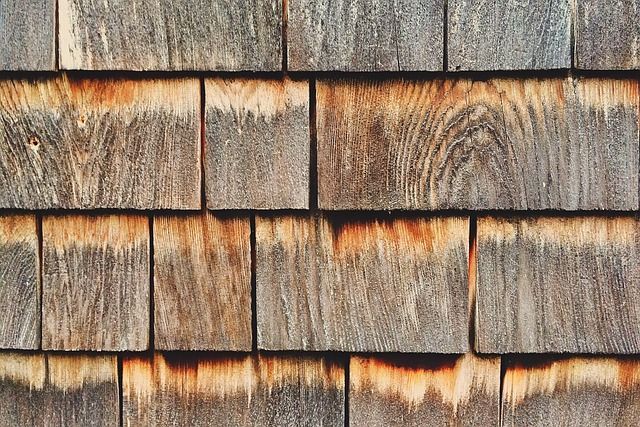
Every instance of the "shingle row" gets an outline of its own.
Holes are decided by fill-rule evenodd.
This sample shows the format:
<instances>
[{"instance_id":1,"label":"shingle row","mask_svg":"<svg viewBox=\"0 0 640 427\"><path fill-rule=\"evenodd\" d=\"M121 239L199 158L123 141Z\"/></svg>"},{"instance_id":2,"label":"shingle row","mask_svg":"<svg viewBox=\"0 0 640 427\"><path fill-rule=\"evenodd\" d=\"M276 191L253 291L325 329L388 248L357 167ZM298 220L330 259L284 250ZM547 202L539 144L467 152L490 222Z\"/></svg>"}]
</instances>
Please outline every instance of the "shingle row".
<instances>
[{"instance_id":1,"label":"shingle row","mask_svg":"<svg viewBox=\"0 0 640 427\"><path fill-rule=\"evenodd\" d=\"M639 37L640 5L637 0L532 0L525 3L514 1L431 0L384 2L334 2L323 0L289 0L284 3L280 0L250 0L241 2L226 0L119 0L107 2L88 0L60 0L56 8L56 0L5 0L0 5L0 69L5 70L164 70L280 71L284 66L293 71L409 71L524 70L567 69L574 65L581 69L638 69L640 65ZM572 61L572 27L576 53Z\"/></svg>"},{"instance_id":2,"label":"shingle row","mask_svg":"<svg viewBox=\"0 0 640 427\"><path fill-rule=\"evenodd\" d=\"M604 210L633 211L639 208L639 93L637 80L596 78L492 79L484 81L464 79L408 80L325 79L317 81L240 77L196 79L87 79L65 76L0 81L0 209L149 209L196 210L202 208L202 188L209 209L307 209L317 202L325 210L547 210Z\"/></svg>"}]
</instances>

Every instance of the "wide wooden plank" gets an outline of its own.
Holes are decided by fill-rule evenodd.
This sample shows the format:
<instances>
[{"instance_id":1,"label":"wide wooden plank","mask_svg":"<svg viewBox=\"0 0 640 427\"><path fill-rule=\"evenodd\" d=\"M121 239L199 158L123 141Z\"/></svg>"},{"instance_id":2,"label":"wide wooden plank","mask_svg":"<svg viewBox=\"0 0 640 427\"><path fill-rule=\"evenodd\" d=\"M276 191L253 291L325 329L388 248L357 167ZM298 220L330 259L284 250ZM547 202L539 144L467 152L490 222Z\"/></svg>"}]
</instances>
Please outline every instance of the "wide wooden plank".
<instances>
[{"instance_id":1,"label":"wide wooden plank","mask_svg":"<svg viewBox=\"0 0 640 427\"><path fill-rule=\"evenodd\" d=\"M27 349L38 349L40 342L40 291L38 241L35 214L0 215L0 320L0 348Z\"/></svg>"},{"instance_id":2,"label":"wide wooden plank","mask_svg":"<svg viewBox=\"0 0 640 427\"><path fill-rule=\"evenodd\" d=\"M121 70L175 70L276 71L282 68L282 2L277 0L245 0L240 2L233 0L112 0L108 2L89 0L59 0L60 32L60 67L64 69Z\"/></svg>"},{"instance_id":3,"label":"wide wooden plank","mask_svg":"<svg viewBox=\"0 0 640 427\"><path fill-rule=\"evenodd\" d=\"M500 414L500 357L482 358L469 353L462 356L407 355L381 356L351 356L350 365L349 403L350 425L354 427L361 426L442 426L448 425L499 426Z\"/></svg>"},{"instance_id":4,"label":"wide wooden plank","mask_svg":"<svg viewBox=\"0 0 640 427\"><path fill-rule=\"evenodd\" d=\"M468 219L455 217L423 218L381 218L359 219L344 217L303 215L297 216L261 216L256 218L256 267L258 348L270 350L336 350L341 351L462 353L468 350Z\"/></svg>"},{"instance_id":5,"label":"wide wooden plank","mask_svg":"<svg viewBox=\"0 0 640 427\"><path fill-rule=\"evenodd\" d=\"M566 210L634 210L638 208L638 183L639 179L638 82L634 80L552 78L548 79L499 79L484 81L454 80L320 80L317 88L319 206L324 209L494 209L527 210L551 209Z\"/></svg>"},{"instance_id":6,"label":"wide wooden plank","mask_svg":"<svg viewBox=\"0 0 640 427\"><path fill-rule=\"evenodd\" d=\"M352 2L318 0L287 0L287 43L288 69L294 71L441 71L443 67L443 44L444 0L415 0Z\"/></svg>"},{"instance_id":7,"label":"wide wooden plank","mask_svg":"<svg viewBox=\"0 0 640 427\"><path fill-rule=\"evenodd\" d=\"M448 71L532 70L562 69L571 67L571 0L530 0L523 2L508 0L480 1L468 0L448 0Z\"/></svg>"},{"instance_id":8,"label":"wide wooden plank","mask_svg":"<svg viewBox=\"0 0 640 427\"><path fill-rule=\"evenodd\" d=\"M576 32L575 50L576 60L576 67L582 69L609 70L640 69L640 27L638 23L640 19L640 3L636 0L578 0L575 22Z\"/></svg>"},{"instance_id":9,"label":"wide wooden plank","mask_svg":"<svg viewBox=\"0 0 640 427\"><path fill-rule=\"evenodd\" d=\"M202 426L224 425L235 426L344 426L344 369L340 364L320 357L298 356L268 356L197 354L199 353L166 355L157 353L153 359L138 357L126 357L123 362L123 425L154 425L159 427L179 425Z\"/></svg>"},{"instance_id":10,"label":"wide wooden plank","mask_svg":"<svg viewBox=\"0 0 640 427\"><path fill-rule=\"evenodd\" d=\"M478 220L476 349L481 352L496 353L522 352L527 353L638 353L640 349L640 266L640 220L632 217L560 217L506 218L485 217Z\"/></svg>"},{"instance_id":11,"label":"wide wooden plank","mask_svg":"<svg viewBox=\"0 0 640 427\"><path fill-rule=\"evenodd\" d=\"M309 205L310 140L309 121L309 90L308 81L294 81L286 79L216 78L205 81L206 105L205 183L207 206L211 209L306 209Z\"/></svg>"},{"instance_id":12,"label":"wide wooden plank","mask_svg":"<svg viewBox=\"0 0 640 427\"><path fill-rule=\"evenodd\" d=\"M58 355L38 353L0 353L0 425L8 426L114 426L118 425L119 409L117 356L113 355Z\"/></svg>"},{"instance_id":13,"label":"wide wooden plank","mask_svg":"<svg viewBox=\"0 0 640 427\"><path fill-rule=\"evenodd\" d=\"M128 80L112 79L86 80L62 76L33 80L0 80L0 208L46 209L51 208L75 208L192 209L200 207L200 154L199 83L197 79Z\"/></svg>"},{"instance_id":14,"label":"wide wooden plank","mask_svg":"<svg viewBox=\"0 0 640 427\"><path fill-rule=\"evenodd\" d=\"M114 351L147 349L149 342L149 295L150 291L149 224L147 217L130 215L66 215L62 216L44 216L43 221L43 315L42 348L56 350L99 350Z\"/></svg>"},{"instance_id":15,"label":"wide wooden plank","mask_svg":"<svg viewBox=\"0 0 640 427\"><path fill-rule=\"evenodd\" d=\"M154 340L156 349L171 350L205 350L250 351L252 346L251 313L251 289L250 226L248 217L224 216L203 212L197 214L155 216L153 229L154 247Z\"/></svg>"},{"instance_id":16,"label":"wide wooden plank","mask_svg":"<svg viewBox=\"0 0 640 427\"><path fill-rule=\"evenodd\" d=\"M0 5L0 70L21 71L42 71L55 70L56 66L55 55L55 24L56 0L1 0Z\"/></svg>"},{"instance_id":17,"label":"wide wooden plank","mask_svg":"<svg viewBox=\"0 0 640 427\"><path fill-rule=\"evenodd\" d=\"M507 366L504 382L502 413L504 426L537 426L560 425L569 427L590 426L635 426L640 418L640 364L637 359L624 359L585 357L576 357L555 359L547 357L541 360L523 362L516 360Z\"/></svg>"}]
</instances>

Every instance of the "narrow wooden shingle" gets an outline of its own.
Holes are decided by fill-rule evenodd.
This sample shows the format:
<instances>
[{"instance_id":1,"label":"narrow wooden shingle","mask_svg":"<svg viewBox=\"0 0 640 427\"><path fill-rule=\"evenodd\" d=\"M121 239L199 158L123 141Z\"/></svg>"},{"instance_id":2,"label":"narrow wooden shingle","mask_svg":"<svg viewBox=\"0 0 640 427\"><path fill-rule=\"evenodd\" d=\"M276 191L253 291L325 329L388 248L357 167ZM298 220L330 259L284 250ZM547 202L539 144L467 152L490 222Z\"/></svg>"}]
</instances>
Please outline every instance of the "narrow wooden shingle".
<instances>
[{"instance_id":1,"label":"narrow wooden shingle","mask_svg":"<svg viewBox=\"0 0 640 427\"><path fill-rule=\"evenodd\" d=\"M199 84L197 79L131 80L85 80L62 76L36 80L0 80L0 208L47 209L51 208L80 209L111 208L154 209L194 209L200 207L200 161Z\"/></svg>"},{"instance_id":2,"label":"narrow wooden shingle","mask_svg":"<svg viewBox=\"0 0 640 427\"><path fill-rule=\"evenodd\" d=\"M605 70L635 70L640 69L640 17L640 3L636 0L578 0L575 25L576 29L575 54L576 67L580 69Z\"/></svg>"},{"instance_id":3,"label":"narrow wooden shingle","mask_svg":"<svg viewBox=\"0 0 640 427\"><path fill-rule=\"evenodd\" d=\"M640 353L640 220L632 217L579 217L503 218L486 217L478 219L476 341L477 351L491 353L620 353Z\"/></svg>"},{"instance_id":4,"label":"narrow wooden shingle","mask_svg":"<svg viewBox=\"0 0 640 427\"><path fill-rule=\"evenodd\" d=\"M60 68L66 69L111 70L156 70L173 71L177 70L272 71L280 70L282 66L282 2L277 0L112 0L108 2L91 0L59 0Z\"/></svg>"},{"instance_id":5,"label":"narrow wooden shingle","mask_svg":"<svg viewBox=\"0 0 640 427\"><path fill-rule=\"evenodd\" d=\"M517 362L508 364L504 379L502 415L503 426L529 426L560 425L570 427L593 426L628 426L637 425L640 415L640 362L636 359L628 359L572 357L570 358L547 358L538 361L523 363Z\"/></svg>"},{"instance_id":6,"label":"narrow wooden shingle","mask_svg":"<svg viewBox=\"0 0 640 427\"><path fill-rule=\"evenodd\" d=\"M289 71L441 71L443 67L443 42L444 0L415 0L352 2L325 0L288 0L287 43Z\"/></svg>"},{"instance_id":7,"label":"narrow wooden shingle","mask_svg":"<svg viewBox=\"0 0 640 427\"><path fill-rule=\"evenodd\" d=\"M485 81L451 80L414 81L410 80L321 80L317 87L319 207L325 209L362 209L385 210L396 209L633 210L638 209L639 158L638 105L638 82L633 80L552 78L548 79L498 79Z\"/></svg>"},{"instance_id":8,"label":"narrow wooden shingle","mask_svg":"<svg viewBox=\"0 0 640 427\"><path fill-rule=\"evenodd\" d=\"M40 342L40 295L38 241L36 226L36 217L32 214L0 215L0 348L25 349L38 349Z\"/></svg>"},{"instance_id":9,"label":"narrow wooden shingle","mask_svg":"<svg viewBox=\"0 0 640 427\"><path fill-rule=\"evenodd\" d=\"M47 216L43 218L43 315L42 348L56 350L92 350L107 351L144 350L148 348L149 336L149 299L150 287L149 230L147 217L128 215L67 215L63 216Z\"/></svg>"},{"instance_id":10,"label":"narrow wooden shingle","mask_svg":"<svg viewBox=\"0 0 640 427\"><path fill-rule=\"evenodd\" d=\"M571 67L571 0L529 0L525 2L510 0L478 1L472 0L448 0L448 71L534 70L561 69Z\"/></svg>"},{"instance_id":11,"label":"narrow wooden shingle","mask_svg":"<svg viewBox=\"0 0 640 427\"><path fill-rule=\"evenodd\" d=\"M343 366L320 357L298 356L202 355L192 356L182 353L171 355L157 353L154 358L126 357L123 362L123 425L154 425L159 427L180 425L207 426L344 426L345 382Z\"/></svg>"},{"instance_id":12,"label":"narrow wooden shingle","mask_svg":"<svg viewBox=\"0 0 640 427\"><path fill-rule=\"evenodd\" d=\"M468 349L468 220L464 218L409 218L353 219L324 216L262 216L256 218L256 257L258 347L269 350L336 350L340 351L461 353Z\"/></svg>"},{"instance_id":13,"label":"narrow wooden shingle","mask_svg":"<svg viewBox=\"0 0 640 427\"><path fill-rule=\"evenodd\" d=\"M0 71L46 71L55 70L56 65L55 58L55 20L56 0L1 0L0 5Z\"/></svg>"},{"instance_id":14,"label":"narrow wooden shingle","mask_svg":"<svg viewBox=\"0 0 640 427\"><path fill-rule=\"evenodd\" d=\"M154 217L154 334L155 348L165 350L203 350L250 351L252 343L251 318L250 224L248 218L216 216L207 212L176 216L163 215Z\"/></svg>"},{"instance_id":15,"label":"narrow wooden shingle","mask_svg":"<svg viewBox=\"0 0 640 427\"><path fill-rule=\"evenodd\" d=\"M0 353L0 425L8 427L37 426L118 426L119 410L117 357L113 355L100 356L96 355L63 355L24 353Z\"/></svg>"},{"instance_id":16,"label":"narrow wooden shingle","mask_svg":"<svg viewBox=\"0 0 640 427\"><path fill-rule=\"evenodd\" d=\"M238 78L206 80L206 115L205 182L207 205L209 209L306 209L309 203L310 138L309 123L309 88L308 81Z\"/></svg>"},{"instance_id":17,"label":"narrow wooden shingle","mask_svg":"<svg viewBox=\"0 0 640 427\"><path fill-rule=\"evenodd\" d=\"M462 356L409 355L403 356L351 356L350 365L349 419L351 426L446 426L450 425L471 426L498 426L500 417L500 357L482 358L469 353Z\"/></svg>"}]
</instances>

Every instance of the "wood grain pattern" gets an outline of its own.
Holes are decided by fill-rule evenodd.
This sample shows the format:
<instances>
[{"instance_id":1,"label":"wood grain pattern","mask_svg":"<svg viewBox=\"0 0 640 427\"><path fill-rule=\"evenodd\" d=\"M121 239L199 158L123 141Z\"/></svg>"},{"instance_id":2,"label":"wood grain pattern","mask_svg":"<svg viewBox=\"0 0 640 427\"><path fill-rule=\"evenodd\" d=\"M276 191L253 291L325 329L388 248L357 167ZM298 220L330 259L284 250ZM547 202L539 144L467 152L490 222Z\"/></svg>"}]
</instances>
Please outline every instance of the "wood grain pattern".
<instances>
[{"instance_id":1,"label":"wood grain pattern","mask_svg":"<svg viewBox=\"0 0 640 427\"><path fill-rule=\"evenodd\" d=\"M123 362L123 425L143 425L170 426L179 425L202 426L224 425L237 426L344 426L344 393L345 383L343 367L335 362L318 357L300 356L284 356L217 355L209 354L193 358L179 353L174 357L157 353L154 358L126 357Z\"/></svg>"},{"instance_id":2,"label":"wood grain pattern","mask_svg":"<svg viewBox=\"0 0 640 427\"><path fill-rule=\"evenodd\" d=\"M36 80L0 80L0 208L47 209L51 208L80 209L111 208L156 209L194 209L200 207L200 158L199 83L197 79L129 80L90 80L76 79L63 76Z\"/></svg>"},{"instance_id":3,"label":"wood grain pattern","mask_svg":"<svg viewBox=\"0 0 640 427\"><path fill-rule=\"evenodd\" d=\"M640 415L640 364L637 359L628 359L571 357L558 359L548 358L542 361L522 363L517 360L507 367L504 380L503 399L503 426L547 426L553 419L553 424L571 427L586 426L627 426L636 425Z\"/></svg>"},{"instance_id":4,"label":"wood grain pattern","mask_svg":"<svg viewBox=\"0 0 640 427\"><path fill-rule=\"evenodd\" d=\"M55 0L1 0L0 5L0 70L19 71L46 71L55 70L56 66L55 57Z\"/></svg>"},{"instance_id":5,"label":"wood grain pattern","mask_svg":"<svg viewBox=\"0 0 640 427\"><path fill-rule=\"evenodd\" d=\"M155 349L172 350L205 350L250 351L252 344L251 317L251 295L250 226L248 217L224 217L207 212L176 216L162 215L154 218L154 329Z\"/></svg>"},{"instance_id":6,"label":"wood grain pattern","mask_svg":"<svg viewBox=\"0 0 640 427\"><path fill-rule=\"evenodd\" d=\"M309 129L309 90L308 81L238 78L224 79L206 79L206 116L205 183L207 206L211 209L306 209L309 205L310 134Z\"/></svg>"},{"instance_id":7,"label":"wood grain pattern","mask_svg":"<svg viewBox=\"0 0 640 427\"><path fill-rule=\"evenodd\" d=\"M627 69L640 70L640 28L637 24L640 20L640 3L636 0L579 0L577 4L575 23L576 43L575 41L576 67L582 69L610 70Z\"/></svg>"},{"instance_id":8,"label":"wood grain pattern","mask_svg":"<svg viewBox=\"0 0 640 427\"><path fill-rule=\"evenodd\" d=\"M43 316L42 345L43 349L62 350L97 350L101 351L144 350L149 346L149 295L150 291L149 224L147 217L130 215L66 215L62 216L44 216L43 222Z\"/></svg>"},{"instance_id":9,"label":"wood grain pattern","mask_svg":"<svg viewBox=\"0 0 640 427\"><path fill-rule=\"evenodd\" d=\"M525 2L510 0L484 1L462 0L450 0L448 6L448 70L452 71L529 70L538 70L571 68L571 0L529 0Z\"/></svg>"},{"instance_id":10,"label":"wood grain pattern","mask_svg":"<svg viewBox=\"0 0 640 427\"><path fill-rule=\"evenodd\" d=\"M464 426L498 426L500 418L500 357L482 358L469 353L462 356L443 356L425 355L373 357L352 356L350 362L349 420L351 426L445 426L449 425Z\"/></svg>"},{"instance_id":11,"label":"wood grain pattern","mask_svg":"<svg viewBox=\"0 0 640 427\"><path fill-rule=\"evenodd\" d=\"M344 217L316 216L256 217L256 256L258 347L269 350L336 350L340 351L461 353L468 349L468 295L467 264L469 224L467 218L376 218L355 220Z\"/></svg>"},{"instance_id":12,"label":"wood grain pattern","mask_svg":"<svg viewBox=\"0 0 640 427\"><path fill-rule=\"evenodd\" d=\"M25 349L38 349L40 342L40 291L38 241L35 215L31 214L0 215L0 348Z\"/></svg>"},{"instance_id":13,"label":"wood grain pattern","mask_svg":"<svg viewBox=\"0 0 640 427\"><path fill-rule=\"evenodd\" d=\"M354 2L331 0L288 0L287 33L288 68L293 71L441 71L443 67L443 44L444 0L409 0Z\"/></svg>"},{"instance_id":14,"label":"wood grain pattern","mask_svg":"<svg viewBox=\"0 0 640 427\"><path fill-rule=\"evenodd\" d=\"M241 2L233 0L114 0L107 2L88 0L60 0L60 67L65 69L118 70L180 70L273 71L280 70L282 65L282 2L275 0L245 0Z\"/></svg>"},{"instance_id":15,"label":"wood grain pattern","mask_svg":"<svg viewBox=\"0 0 640 427\"><path fill-rule=\"evenodd\" d=\"M117 358L115 355L58 355L38 353L10 353L2 352L0 356L0 399L3 403L0 407L0 424L4 426L84 426L93 425L113 426L118 425L119 409Z\"/></svg>"},{"instance_id":16,"label":"wood grain pattern","mask_svg":"<svg viewBox=\"0 0 640 427\"><path fill-rule=\"evenodd\" d=\"M317 89L319 206L323 209L357 209L390 210L394 209L633 210L638 208L639 155L638 138L638 81L630 80L553 78L549 79L500 79L484 81L454 80L439 81L387 80L323 80L318 82Z\"/></svg>"},{"instance_id":17,"label":"wood grain pattern","mask_svg":"<svg viewBox=\"0 0 640 427\"><path fill-rule=\"evenodd\" d=\"M498 353L522 352L527 353L551 352L556 353L638 353L640 349L640 274L640 220L632 217L582 217L502 218L487 217L478 219L478 262L476 346L479 352Z\"/></svg>"}]
</instances>

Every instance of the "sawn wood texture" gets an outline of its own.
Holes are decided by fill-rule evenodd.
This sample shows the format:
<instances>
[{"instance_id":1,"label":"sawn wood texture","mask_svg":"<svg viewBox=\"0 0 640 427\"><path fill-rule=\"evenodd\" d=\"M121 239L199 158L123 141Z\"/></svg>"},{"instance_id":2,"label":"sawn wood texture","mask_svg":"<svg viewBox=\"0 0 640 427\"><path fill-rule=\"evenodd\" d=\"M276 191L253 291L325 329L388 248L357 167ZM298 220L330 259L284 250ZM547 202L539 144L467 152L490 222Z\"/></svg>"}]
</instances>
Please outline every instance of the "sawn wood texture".
<instances>
[{"instance_id":1,"label":"sawn wood texture","mask_svg":"<svg viewBox=\"0 0 640 427\"><path fill-rule=\"evenodd\" d=\"M638 144L638 81L591 78L573 79L548 78L543 80L521 78L480 81L461 80L320 80L317 86L318 171L319 203L320 209L391 210L397 209L612 210L638 210L639 153Z\"/></svg>"},{"instance_id":2,"label":"sawn wood texture","mask_svg":"<svg viewBox=\"0 0 640 427\"><path fill-rule=\"evenodd\" d=\"M344 426L345 390L344 368L334 361L312 356L274 356L226 355L183 353L166 354L156 353L154 358L130 356L125 357L123 363L123 425L154 425L159 427L180 425L203 426L226 425L235 426Z\"/></svg>"},{"instance_id":3,"label":"sawn wood texture","mask_svg":"<svg viewBox=\"0 0 640 427\"><path fill-rule=\"evenodd\" d=\"M208 209L306 209L309 205L309 176L310 172L309 81L295 81L288 79L217 78L205 80L206 103L205 188Z\"/></svg>"},{"instance_id":4,"label":"sawn wood texture","mask_svg":"<svg viewBox=\"0 0 640 427\"><path fill-rule=\"evenodd\" d=\"M36 227L36 219L34 214L0 215L0 348L23 349L37 349L40 344L40 293L38 239Z\"/></svg>"},{"instance_id":5,"label":"sawn wood texture","mask_svg":"<svg viewBox=\"0 0 640 427\"><path fill-rule=\"evenodd\" d=\"M547 217L511 218L483 217L478 220L476 335L476 349L481 352L494 353L598 353L621 354L640 352L640 242L640 220L633 217Z\"/></svg>"},{"instance_id":6,"label":"sawn wood texture","mask_svg":"<svg viewBox=\"0 0 640 427\"><path fill-rule=\"evenodd\" d=\"M65 69L108 70L151 70L174 71L180 70L265 71L281 70L282 64L282 2L277 0L112 0L108 2L89 0L59 0L59 22L60 68Z\"/></svg>"},{"instance_id":7,"label":"sawn wood texture","mask_svg":"<svg viewBox=\"0 0 640 427\"><path fill-rule=\"evenodd\" d=\"M288 69L294 71L439 71L443 70L444 0L410 0L353 2L338 0L288 0L287 31Z\"/></svg>"},{"instance_id":8,"label":"sawn wood texture","mask_svg":"<svg viewBox=\"0 0 640 427\"><path fill-rule=\"evenodd\" d=\"M44 216L42 225L43 239L43 320L42 349L61 350L135 351L147 349L149 345L150 263L149 220L146 216L122 215L66 215L62 216Z\"/></svg>"},{"instance_id":9,"label":"sawn wood texture","mask_svg":"<svg viewBox=\"0 0 640 427\"><path fill-rule=\"evenodd\" d=\"M567 69L571 67L571 14L572 0L530 0L526 1L510 0L478 1L470 0L448 0L448 71L532 70Z\"/></svg>"},{"instance_id":10,"label":"sawn wood texture","mask_svg":"<svg viewBox=\"0 0 640 427\"><path fill-rule=\"evenodd\" d=\"M469 353L462 356L410 355L378 356L351 356L349 373L350 383L349 401L350 425L354 427L387 426L498 426L500 418L500 357L482 358Z\"/></svg>"},{"instance_id":11,"label":"sawn wood texture","mask_svg":"<svg viewBox=\"0 0 640 427\"><path fill-rule=\"evenodd\" d=\"M165 350L207 350L250 351L252 344L250 225L248 217L223 216L206 212L182 215L161 215L154 218L153 234L154 244L154 336L155 348Z\"/></svg>"},{"instance_id":12,"label":"sawn wood texture","mask_svg":"<svg viewBox=\"0 0 640 427\"><path fill-rule=\"evenodd\" d=\"M196 209L200 207L200 124L199 113L200 93L198 79L127 80L119 79L77 79L63 75L32 80L0 80L0 208L41 209L59 208L68 209L124 208L135 209Z\"/></svg>"},{"instance_id":13,"label":"sawn wood texture","mask_svg":"<svg viewBox=\"0 0 640 427\"><path fill-rule=\"evenodd\" d=\"M468 244L469 224L466 218L451 217L429 218L385 218L353 219L320 215L281 216L257 216L256 221L256 258L258 347L267 350L334 350L341 351L462 353L468 349Z\"/></svg>"}]
</instances>

